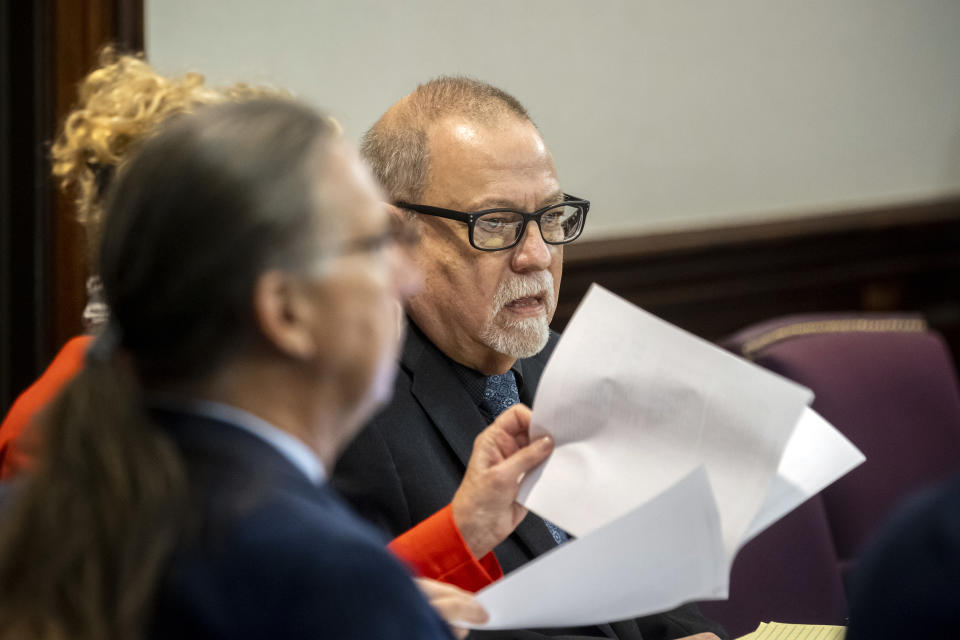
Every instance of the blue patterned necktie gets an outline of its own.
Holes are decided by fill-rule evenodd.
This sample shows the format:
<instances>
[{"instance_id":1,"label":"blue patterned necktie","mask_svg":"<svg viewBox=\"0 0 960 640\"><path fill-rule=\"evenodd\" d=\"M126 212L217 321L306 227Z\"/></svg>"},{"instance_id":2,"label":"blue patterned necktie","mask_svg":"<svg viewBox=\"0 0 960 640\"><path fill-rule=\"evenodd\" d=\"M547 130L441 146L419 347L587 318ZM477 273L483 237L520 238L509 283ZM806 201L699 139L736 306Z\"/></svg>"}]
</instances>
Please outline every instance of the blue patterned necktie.
<instances>
[{"instance_id":1,"label":"blue patterned necktie","mask_svg":"<svg viewBox=\"0 0 960 640\"><path fill-rule=\"evenodd\" d=\"M506 409L520 401L516 380L512 370L508 370L505 374L490 375L487 379L481 406L491 417L495 418ZM545 525L558 545L568 541L568 535L554 524L544 519Z\"/></svg>"}]
</instances>

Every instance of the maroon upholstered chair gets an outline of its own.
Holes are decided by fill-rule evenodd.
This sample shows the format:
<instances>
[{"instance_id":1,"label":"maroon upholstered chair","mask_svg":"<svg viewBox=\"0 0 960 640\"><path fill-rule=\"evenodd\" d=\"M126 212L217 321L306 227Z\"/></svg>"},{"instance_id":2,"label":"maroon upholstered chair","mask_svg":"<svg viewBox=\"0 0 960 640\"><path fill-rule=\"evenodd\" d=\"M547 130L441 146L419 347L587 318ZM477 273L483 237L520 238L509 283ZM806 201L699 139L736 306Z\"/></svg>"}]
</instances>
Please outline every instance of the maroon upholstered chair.
<instances>
[{"instance_id":1,"label":"maroon upholstered chair","mask_svg":"<svg viewBox=\"0 0 960 640\"><path fill-rule=\"evenodd\" d=\"M895 504L916 488L939 482L960 469L960 394L955 369L941 336L927 328L921 316L904 314L826 314L784 317L751 327L724 341L723 346L771 370L811 388L816 395L813 407L866 454L866 462L820 493L842 571L846 575L861 546Z\"/></svg>"},{"instance_id":2,"label":"maroon upholstered chair","mask_svg":"<svg viewBox=\"0 0 960 640\"><path fill-rule=\"evenodd\" d=\"M739 637L753 630L763 621L841 625L845 624L846 601L831 533L821 497L816 495L746 544L736 557L731 572L729 600L699 603L704 614L722 624L731 637Z\"/></svg>"}]
</instances>

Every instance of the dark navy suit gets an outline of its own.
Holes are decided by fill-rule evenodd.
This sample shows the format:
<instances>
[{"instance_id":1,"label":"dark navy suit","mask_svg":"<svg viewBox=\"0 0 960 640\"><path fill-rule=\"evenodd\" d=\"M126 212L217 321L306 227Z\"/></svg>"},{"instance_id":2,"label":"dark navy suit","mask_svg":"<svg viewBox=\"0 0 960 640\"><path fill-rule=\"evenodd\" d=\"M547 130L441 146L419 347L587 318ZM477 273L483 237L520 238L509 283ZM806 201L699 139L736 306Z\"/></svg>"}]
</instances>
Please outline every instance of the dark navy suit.
<instances>
[{"instance_id":1,"label":"dark navy suit","mask_svg":"<svg viewBox=\"0 0 960 640\"><path fill-rule=\"evenodd\" d=\"M399 639L450 638L449 630L421 596L404 568L385 550L385 541L355 516L329 486L317 486L267 442L236 427L212 419L166 411L154 411L153 415L172 437L186 461L191 490L192 517L183 523L187 532L164 577L148 634L150 638L263 638Z\"/></svg>"},{"instance_id":2,"label":"dark navy suit","mask_svg":"<svg viewBox=\"0 0 960 640\"><path fill-rule=\"evenodd\" d=\"M394 536L412 527L450 502L464 475L475 437L488 424L450 360L412 324L404 346L392 401L351 444L336 466L332 482L359 513ZM710 630L724 637L723 629L705 619L692 604L667 613L590 628L476 633L470 637L510 638L569 637L613 637L622 640L661 640ZM531 512L511 535L494 550L503 570L508 573L557 545L541 519ZM532 406L534 393L558 336L553 334L547 347L537 356L517 361L515 365L521 402ZM560 576L556 578L576 580L576 576Z\"/></svg>"},{"instance_id":3,"label":"dark navy suit","mask_svg":"<svg viewBox=\"0 0 960 640\"><path fill-rule=\"evenodd\" d=\"M960 476L945 485L917 494L903 504L866 547L856 567L850 603L850 620L846 639L851 640L878 640L908 638L939 639L952 639L960 637Z\"/></svg>"}]
</instances>

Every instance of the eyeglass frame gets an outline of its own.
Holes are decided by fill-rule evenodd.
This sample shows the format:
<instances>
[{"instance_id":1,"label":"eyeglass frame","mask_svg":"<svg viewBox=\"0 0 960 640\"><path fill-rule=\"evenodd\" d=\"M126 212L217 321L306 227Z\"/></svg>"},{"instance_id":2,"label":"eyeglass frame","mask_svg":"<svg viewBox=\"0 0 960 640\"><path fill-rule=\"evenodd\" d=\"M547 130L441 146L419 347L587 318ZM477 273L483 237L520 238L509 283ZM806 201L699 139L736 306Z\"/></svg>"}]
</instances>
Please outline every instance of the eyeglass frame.
<instances>
[{"instance_id":1,"label":"eyeglass frame","mask_svg":"<svg viewBox=\"0 0 960 640\"><path fill-rule=\"evenodd\" d=\"M530 213L502 207L473 212L465 212L426 205L413 204L401 201L394 202L395 206L418 213L459 221L468 224L468 239L472 247L481 251L492 252L510 249L518 245L524 236L529 221L535 221L539 229L544 242L551 245L561 245L568 244L579 238L582 233L590 206L590 201L563 193L563 201L554 203ZM511 244L505 246L493 248L486 248L478 247L474 242L474 228L476 222L480 217L492 213L511 213L521 215L523 222L515 241ZM543 233L540 223L543 214L550 210L562 205L571 205L581 209L583 218L580 229L573 238L557 242L547 240Z\"/></svg>"}]
</instances>

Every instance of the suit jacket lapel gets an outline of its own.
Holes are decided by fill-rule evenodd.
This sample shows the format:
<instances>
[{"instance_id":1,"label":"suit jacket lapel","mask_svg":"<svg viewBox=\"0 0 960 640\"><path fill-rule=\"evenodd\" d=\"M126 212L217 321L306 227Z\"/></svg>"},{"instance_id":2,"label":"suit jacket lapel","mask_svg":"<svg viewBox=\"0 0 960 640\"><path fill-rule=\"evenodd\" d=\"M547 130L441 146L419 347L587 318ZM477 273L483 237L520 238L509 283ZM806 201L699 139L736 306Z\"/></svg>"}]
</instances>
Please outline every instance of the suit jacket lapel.
<instances>
[{"instance_id":1,"label":"suit jacket lapel","mask_svg":"<svg viewBox=\"0 0 960 640\"><path fill-rule=\"evenodd\" d=\"M401 365L410 373L412 380L411 392L458 457L465 469L471 455L474 439L488 425L468 393L452 370L446 357L421 334L417 328L411 326L401 359ZM517 538L535 554L540 554L557 546L555 541L540 518L530 513L518 526L513 535ZM543 368L543 363L526 361L522 363L525 388L534 389Z\"/></svg>"},{"instance_id":2,"label":"suit jacket lapel","mask_svg":"<svg viewBox=\"0 0 960 640\"><path fill-rule=\"evenodd\" d=\"M405 345L400 364L410 373L412 381L411 392L438 430L453 450L465 468L471 455L474 439L486 425L483 417L475 406L471 397L458 380L445 356L435 347L427 342L415 327L411 327Z\"/></svg>"}]
</instances>

